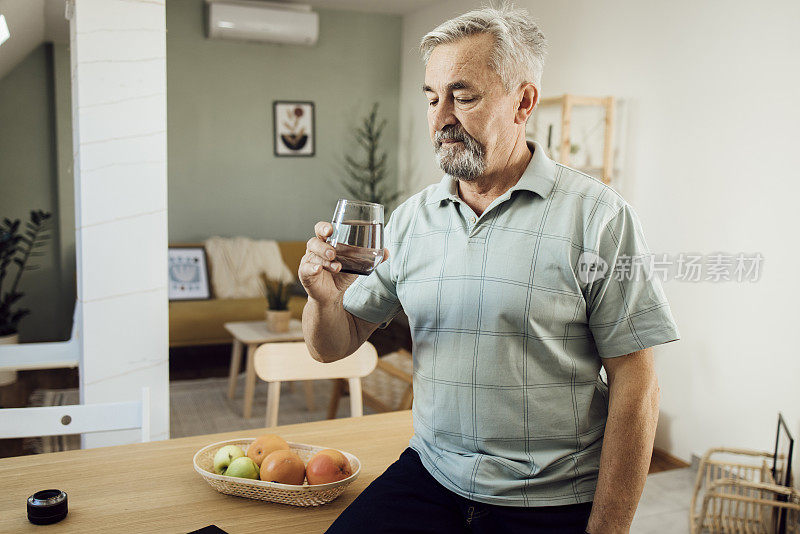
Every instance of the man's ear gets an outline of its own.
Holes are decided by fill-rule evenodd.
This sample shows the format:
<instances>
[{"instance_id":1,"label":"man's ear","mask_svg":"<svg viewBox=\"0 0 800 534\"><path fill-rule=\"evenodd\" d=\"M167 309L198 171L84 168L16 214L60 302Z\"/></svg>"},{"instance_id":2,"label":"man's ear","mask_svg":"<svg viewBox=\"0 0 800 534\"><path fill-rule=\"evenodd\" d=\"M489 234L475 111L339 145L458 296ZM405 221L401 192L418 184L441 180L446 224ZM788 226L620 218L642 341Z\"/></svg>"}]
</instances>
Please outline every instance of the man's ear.
<instances>
[{"instance_id":1,"label":"man's ear","mask_svg":"<svg viewBox=\"0 0 800 534\"><path fill-rule=\"evenodd\" d=\"M539 92L535 85L531 83L525 83L518 88L516 103L517 101L517 108L515 112L515 123L522 124L526 122L532 113L535 106L539 99Z\"/></svg>"}]
</instances>

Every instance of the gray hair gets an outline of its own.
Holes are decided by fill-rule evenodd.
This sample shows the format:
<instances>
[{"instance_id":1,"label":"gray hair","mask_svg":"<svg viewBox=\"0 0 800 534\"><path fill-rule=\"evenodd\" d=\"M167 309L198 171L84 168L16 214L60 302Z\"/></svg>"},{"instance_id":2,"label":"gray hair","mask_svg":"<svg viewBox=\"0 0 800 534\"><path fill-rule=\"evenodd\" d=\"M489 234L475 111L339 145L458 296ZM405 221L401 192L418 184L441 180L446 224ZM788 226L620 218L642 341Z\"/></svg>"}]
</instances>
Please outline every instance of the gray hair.
<instances>
[{"instance_id":1,"label":"gray hair","mask_svg":"<svg viewBox=\"0 0 800 534\"><path fill-rule=\"evenodd\" d=\"M423 61L427 63L434 48L439 45L454 42L468 36L478 34L488 34L494 36L495 44L490 61L490 65L500 77L507 93L525 83L533 83L541 93L541 80L547 48L547 40L538 26L530 17L526 10L517 8L511 4L505 4L497 8L486 6L466 13L443 23L425 35L420 44Z\"/></svg>"}]
</instances>

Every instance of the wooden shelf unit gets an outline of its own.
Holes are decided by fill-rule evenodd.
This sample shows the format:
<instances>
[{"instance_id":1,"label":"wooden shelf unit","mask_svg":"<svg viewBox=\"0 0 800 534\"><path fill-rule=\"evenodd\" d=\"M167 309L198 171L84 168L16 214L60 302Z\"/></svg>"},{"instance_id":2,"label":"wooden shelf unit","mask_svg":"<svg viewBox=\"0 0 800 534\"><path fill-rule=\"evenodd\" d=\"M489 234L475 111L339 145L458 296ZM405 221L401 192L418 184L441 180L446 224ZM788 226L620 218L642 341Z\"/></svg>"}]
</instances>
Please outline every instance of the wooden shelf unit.
<instances>
[{"instance_id":1,"label":"wooden shelf unit","mask_svg":"<svg viewBox=\"0 0 800 534\"><path fill-rule=\"evenodd\" d=\"M605 122L602 171L601 175L603 183L609 183L612 177L613 159L613 146L615 101L613 96L597 97L565 94L560 96L540 99L539 106L548 106L557 105L561 107L561 124L558 161L565 165L570 165L570 149L571 145L570 134L570 129L572 110L574 106L597 106L605 108Z\"/></svg>"}]
</instances>

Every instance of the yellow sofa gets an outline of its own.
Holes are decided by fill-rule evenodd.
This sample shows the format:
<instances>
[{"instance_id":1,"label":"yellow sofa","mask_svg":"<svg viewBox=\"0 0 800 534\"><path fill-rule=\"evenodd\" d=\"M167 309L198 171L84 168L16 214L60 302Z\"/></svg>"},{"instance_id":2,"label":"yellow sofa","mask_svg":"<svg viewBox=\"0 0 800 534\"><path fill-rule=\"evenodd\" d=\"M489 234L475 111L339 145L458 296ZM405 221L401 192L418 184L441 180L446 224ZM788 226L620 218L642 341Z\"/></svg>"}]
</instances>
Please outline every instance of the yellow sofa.
<instances>
[{"instance_id":1,"label":"yellow sofa","mask_svg":"<svg viewBox=\"0 0 800 534\"><path fill-rule=\"evenodd\" d=\"M169 346L173 347L230 343L232 339L230 335L224 328L224 323L234 321L244 321L264 319L266 304L266 298L230 299L217 299L212 297L208 300L184 301L173 301L169 303ZM302 257L305 253L306 241L278 242L282 257L291 272L296 275ZM294 318L300 319L307 298L299 296L292 296L288 304ZM170 246L196 246L203 247L203 243L177 243Z\"/></svg>"}]
</instances>

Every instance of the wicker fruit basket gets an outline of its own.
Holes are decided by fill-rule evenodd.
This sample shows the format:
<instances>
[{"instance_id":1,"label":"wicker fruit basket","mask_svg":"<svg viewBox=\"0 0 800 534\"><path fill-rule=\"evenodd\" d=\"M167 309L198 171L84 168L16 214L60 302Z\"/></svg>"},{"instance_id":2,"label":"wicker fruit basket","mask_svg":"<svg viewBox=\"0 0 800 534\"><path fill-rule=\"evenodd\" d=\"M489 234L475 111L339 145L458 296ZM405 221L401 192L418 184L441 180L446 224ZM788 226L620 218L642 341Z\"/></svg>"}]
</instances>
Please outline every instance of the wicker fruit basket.
<instances>
[{"instance_id":1,"label":"wicker fruit basket","mask_svg":"<svg viewBox=\"0 0 800 534\"><path fill-rule=\"evenodd\" d=\"M253 499L304 507L323 505L337 498L359 475L361 466L360 461L353 455L345 451L341 451L350 462L352 475L340 481L325 484L311 485L305 483L301 486L219 475L213 472L213 458L218 449L227 445L235 445L241 447L246 453L248 447L257 438L242 438L215 443L202 448L194 455L193 462L195 470L215 489L221 493ZM290 448L306 463L316 453L327 448L305 444L288 442Z\"/></svg>"}]
</instances>

